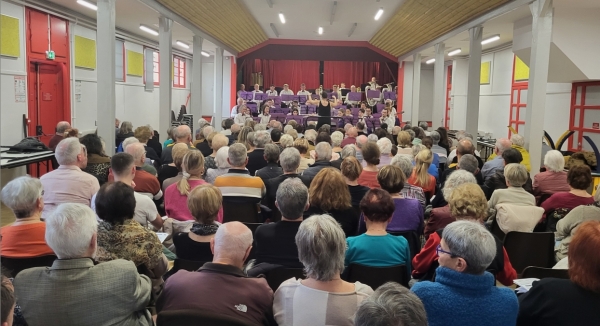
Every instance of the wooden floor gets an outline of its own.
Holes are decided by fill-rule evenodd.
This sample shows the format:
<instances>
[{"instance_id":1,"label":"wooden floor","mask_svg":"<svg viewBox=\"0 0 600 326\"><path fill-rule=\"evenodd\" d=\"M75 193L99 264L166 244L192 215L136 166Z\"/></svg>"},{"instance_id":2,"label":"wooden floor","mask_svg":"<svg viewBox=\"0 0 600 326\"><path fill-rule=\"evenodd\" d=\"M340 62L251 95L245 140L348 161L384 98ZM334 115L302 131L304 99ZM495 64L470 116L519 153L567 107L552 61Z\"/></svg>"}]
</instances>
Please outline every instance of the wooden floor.
<instances>
[{"instance_id":1,"label":"wooden floor","mask_svg":"<svg viewBox=\"0 0 600 326\"><path fill-rule=\"evenodd\" d=\"M14 222L15 221L15 217L12 211L7 207L3 204L0 204L1 205L0 214L0 226L5 226Z\"/></svg>"}]
</instances>

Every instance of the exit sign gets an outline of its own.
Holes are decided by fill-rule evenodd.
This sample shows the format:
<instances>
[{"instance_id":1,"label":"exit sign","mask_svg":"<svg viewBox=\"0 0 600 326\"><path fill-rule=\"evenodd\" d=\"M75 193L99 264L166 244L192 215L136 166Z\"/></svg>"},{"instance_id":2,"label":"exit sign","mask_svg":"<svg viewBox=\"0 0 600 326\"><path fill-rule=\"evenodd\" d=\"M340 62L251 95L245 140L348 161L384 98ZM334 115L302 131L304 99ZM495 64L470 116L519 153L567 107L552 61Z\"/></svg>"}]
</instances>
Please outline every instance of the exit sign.
<instances>
[{"instance_id":1,"label":"exit sign","mask_svg":"<svg viewBox=\"0 0 600 326\"><path fill-rule=\"evenodd\" d=\"M51 50L47 50L49 51L46 51L46 58L49 60L54 60L55 58L55 52Z\"/></svg>"},{"instance_id":2,"label":"exit sign","mask_svg":"<svg viewBox=\"0 0 600 326\"><path fill-rule=\"evenodd\" d=\"M592 125L592 129L600 129L600 123L594 122Z\"/></svg>"}]
</instances>

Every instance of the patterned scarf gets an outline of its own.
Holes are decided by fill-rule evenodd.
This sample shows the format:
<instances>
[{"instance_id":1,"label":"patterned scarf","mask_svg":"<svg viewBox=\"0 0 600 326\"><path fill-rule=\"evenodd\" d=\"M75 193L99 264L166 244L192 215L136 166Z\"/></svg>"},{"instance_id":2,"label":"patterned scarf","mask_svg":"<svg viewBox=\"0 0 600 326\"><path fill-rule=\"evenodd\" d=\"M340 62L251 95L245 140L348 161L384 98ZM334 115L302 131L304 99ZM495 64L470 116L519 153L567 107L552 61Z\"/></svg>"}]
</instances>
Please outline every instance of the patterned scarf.
<instances>
[{"instance_id":1,"label":"patterned scarf","mask_svg":"<svg viewBox=\"0 0 600 326\"><path fill-rule=\"evenodd\" d=\"M212 235L216 233L219 227L218 225L214 224L210 224L208 225L194 222L190 230L190 232L191 232L199 236L205 236Z\"/></svg>"}]
</instances>

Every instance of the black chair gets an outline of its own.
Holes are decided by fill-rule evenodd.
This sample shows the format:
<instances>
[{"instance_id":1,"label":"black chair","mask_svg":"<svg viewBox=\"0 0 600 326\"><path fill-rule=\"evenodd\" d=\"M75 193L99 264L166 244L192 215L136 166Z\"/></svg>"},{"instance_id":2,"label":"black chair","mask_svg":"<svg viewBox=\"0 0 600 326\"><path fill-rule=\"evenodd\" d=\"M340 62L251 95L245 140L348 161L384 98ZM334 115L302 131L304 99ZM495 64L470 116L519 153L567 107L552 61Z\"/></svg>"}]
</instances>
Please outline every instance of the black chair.
<instances>
[{"instance_id":1,"label":"black chair","mask_svg":"<svg viewBox=\"0 0 600 326\"><path fill-rule=\"evenodd\" d=\"M226 196L223 199L223 223L233 221L237 221L247 223L261 223L260 218L259 205L256 203L247 202L247 203L242 202L238 202L234 200L228 200Z\"/></svg>"},{"instance_id":2,"label":"black chair","mask_svg":"<svg viewBox=\"0 0 600 326\"><path fill-rule=\"evenodd\" d=\"M397 232L387 232L390 234L396 236L402 236L408 241L410 252L410 258L411 260L420 252L421 248L421 243L420 238L416 231L401 231Z\"/></svg>"},{"instance_id":3,"label":"black chair","mask_svg":"<svg viewBox=\"0 0 600 326\"><path fill-rule=\"evenodd\" d=\"M554 237L554 233L550 232L540 232L532 233L512 231L506 234L504 241L504 247L509 257L511 263L517 274L521 274L526 267L533 266L547 268L552 267L555 263L554 246L555 242Z\"/></svg>"},{"instance_id":4,"label":"black chair","mask_svg":"<svg viewBox=\"0 0 600 326\"><path fill-rule=\"evenodd\" d=\"M410 279L405 265L398 265L387 267L373 267L357 264L350 264L347 268L346 277L346 281L350 282L354 282L358 281L369 286L374 290L385 283L391 281L396 282L408 288L408 283Z\"/></svg>"},{"instance_id":5,"label":"black chair","mask_svg":"<svg viewBox=\"0 0 600 326\"><path fill-rule=\"evenodd\" d=\"M491 225L490 232L501 240L505 240L504 239L506 235L500 228L499 226L496 218L494 218Z\"/></svg>"},{"instance_id":6,"label":"black chair","mask_svg":"<svg viewBox=\"0 0 600 326\"><path fill-rule=\"evenodd\" d=\"M264 223L257 223L241 222L245 225L251 230L252 234L254 234L259 226L263 224Z\"/></svg>"},{"instance_id":7,"label":"black chair","mask_svg":"<svg viewBox=\"0 0 600 326\"><path fill-rule=\"evenodd\" d=\"M48 255L44 256L29 258L17 258L1 257L1 263L2 267L9 271L11 277L15 277L18 273L25 269L37 267L50 267L57 258L55 255Z\"/></svg>"},{"instance_id":8,"label":"black chair","mask_svg":"<svg viewBox=\"0 0 600 326\"><path fill-rule=\"evenodd\" d=\"M523 272L521 277L524 278L539 278L537 279L549 278L570 279L568 272L568 270L564 269L557 269L537 267L533 266L528 266Z\"/></svg>"},{"instance_id":9,"label":"black chair","mask_svg":"<svg viewBox=\"0 0 600 326\"><path fill-rule=\"evenodd\" d=\"M157 326L195 326L199 325L208 326L248 326L253 324L233 317L206 311L200 311L193 309L185 309L181 310L162 311L157 315Z\"/></svg>"},{"instance_id":10,"label":"black chair","mask_svg":"<svg viewBox=\"0 0 600 326\"><path fill-rule=\"evenodd\" d=\"M173 267L163 276L163 279L166 280L175 273L180 270L192 271L196 271L197 270L205 264L207 262L199 261L193 261L176 258L174 261ZM140 272L139 268L138 267L138 272Z\"/></svg>"},{"instance_id":11,"label":"black chair","mask_svg":"<svg viewBox=\"0 0 600 326\"><path fill-rule=\"evenodd\" d=\"M302 279L305 278L303 268L290 268L280 267L269 271L265 273L265 277L269 285L273 291L276 291L279 286L285 281L291 278L298 278Z\"/></svg>"}]
</instances>

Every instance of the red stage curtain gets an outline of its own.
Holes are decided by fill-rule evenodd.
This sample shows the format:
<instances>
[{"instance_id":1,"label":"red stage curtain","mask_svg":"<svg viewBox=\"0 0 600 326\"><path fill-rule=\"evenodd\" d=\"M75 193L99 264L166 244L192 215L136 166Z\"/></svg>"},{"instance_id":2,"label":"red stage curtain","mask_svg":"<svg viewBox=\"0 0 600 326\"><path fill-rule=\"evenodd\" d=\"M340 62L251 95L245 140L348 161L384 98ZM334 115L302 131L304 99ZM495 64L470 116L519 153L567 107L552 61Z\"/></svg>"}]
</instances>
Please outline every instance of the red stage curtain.
<instances>
[{"instance_id":1,"label":"red stage curtain","mask_svg":"<svg viewBox=\"0 0 600 326\"><path fill-rule=\"evenodd\" d=\"M256 73L261 72L263 76L263 86L267 89L271 84L281 88L286 82L295 93L300 89L300 84L305 82L307 89L319 88L319 61L282 60L266 60L256 59L247 63L245 68L244 79L247 84L246 90L252 90L254 85L250 85L252 73Z\"/></svg>"},{"instance_id":2,"label":"red stage curtain","mask_svg":"<svg viewBox=\"0 0 600 326\"><path fill-rule=\"evenodd\" d=\"M359 86L370 81L372 77L376 77L380 85L395 81L396 76L392 76L392 72L398 70L397 64L390 63L390 64L375 62L361 62L339 61L324 61L324 88L329 89L335 84L345 83L348 89L351 85Z\"/></svg>"}]
</instances>

